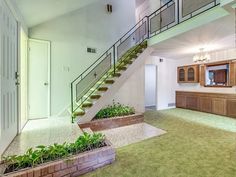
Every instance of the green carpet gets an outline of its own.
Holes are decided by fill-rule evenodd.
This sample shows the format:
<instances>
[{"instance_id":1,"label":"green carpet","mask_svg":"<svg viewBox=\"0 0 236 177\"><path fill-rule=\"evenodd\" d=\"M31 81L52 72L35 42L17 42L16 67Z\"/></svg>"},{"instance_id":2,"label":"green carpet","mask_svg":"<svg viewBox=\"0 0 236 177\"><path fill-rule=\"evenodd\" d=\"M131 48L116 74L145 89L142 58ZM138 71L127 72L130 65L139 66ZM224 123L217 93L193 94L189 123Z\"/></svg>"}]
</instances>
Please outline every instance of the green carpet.
<instances>
[{"instance_id":1,"label":"green carpet","mask_svg":"<svg viewBox=\"0 0 236 177\"><path fill-rule=\"evenodd\" d=\"M162 113L169 116L174 116L185 120L194 122L209 126L214 128L218 128L224 130L234 132L236 132L236 119L231 118L222 116L211 114L195 111L188 110L184 109L171 109L167 110L159 111Z\"/></svg>"},{"instance_id":2,"label":"green carpet","mask_svg":"<svg viewBox=\"0 0 236 177\"><path fill-rule=\"evenodd\" d=\"M154 126L168 131L168 133L159 137L155 137L141 142L117 149L117 158L115 163L106 167L97 170L84 176L85 177L236 177L236 133L226 131L214 128L190 121L184 120L164 112L149 111L145 113L145 121ZM196 112L192 112L194 115Z\"/></svg>"}]
</instances>

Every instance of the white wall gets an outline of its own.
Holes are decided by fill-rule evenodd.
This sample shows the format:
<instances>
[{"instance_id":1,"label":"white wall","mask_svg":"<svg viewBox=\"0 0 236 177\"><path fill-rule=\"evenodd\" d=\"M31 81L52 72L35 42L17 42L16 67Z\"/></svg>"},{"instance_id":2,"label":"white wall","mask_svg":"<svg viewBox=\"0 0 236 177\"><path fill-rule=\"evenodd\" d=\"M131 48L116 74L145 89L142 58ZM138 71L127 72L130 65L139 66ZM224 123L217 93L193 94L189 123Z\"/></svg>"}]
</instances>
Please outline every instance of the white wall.
<instances>
[{"instance_id":1,"label":"white wall","mask_svg":"<svg viewBox=\"0 0 236 177\"><path fill-rule=\"evenodd\" d=\"M156 65L145 65L145 107L150 106L156 106L156 99L157 89L156 91L157 83L157 69Z\"/></svg>"},{"instance_id":2,"label":"white wall","mask_svg":"<svg viewBox=\"0 0 236 177\"><path fill-rule=\"evenodd\" d=\"M118 0L120 1L112 0L102 0L91 4L83 8L45 23L32 28L28 31L31 38L35 38L49 40L52 42L51 71L51 106L52 114L55 115L68 107L70 102L70 82L86 69L105 51L135 24L135 0ZM106 14L106 5L108 2L113 5L113 14ZM88 47L93 47L97 48L98 54L87 54L86 49Z\"/></svg>"},{"instance_id":3,"label":"white wall","mask_svg":"<svg viewBox=\"0 0 236 177\"><path fill-rule=\"evenodd\" d=\"M157 10L162 6L166 4L166 3L170 1L171 0L145 0L143 4L142 4L138 7L136 9L136 21L138 21L142 19L144 17L149 15Z\"/></svg>"},{"instance_id":4,"label":"white wall","mask_svg":"<svg viewBox=\"0 0 236 177\"><path fill-rule=\"evenodd\" d=\"M175 99L173 99L175 96L174 92L175 92L174 86L176 81L175 65L175 61L170 59L163 59L163 63L162 61L161 63L158 56L149 56L146 60L146 64L151 64L156 65L158 69L157 70L157 93L156 97L157 103L157 109L160 110L170 108L169 106L168 108L168 104L175 103Z\"/></svg>"},{"instance_id":5,"label":"white wall","mask_svg":"<svg viewBox=\"0 0 236 177\"><path fill-rule=\"evenodd\" d=\"M145 0L143 4L136 8L136 21L138 21L142 19L144 17L151 14L151 13L155 11L159 8L160 8L161 2L160 0Z\"/></svg>"},{"instance_id":6,"label":"white wall","mask_svg":"<svg viewBox=\"0 0 236 177\"><path fill-rule=\"evenodd\" d=\"M118 102L125 105L128 105L135 108L136 112L143 113L145 110L144 99L145 101L145 67L143 64L140 68L136 69L124 84L119 90L119 91L115 93L113 98L110 103L111 105L113 100L116 102Z\"/></svg>"},{"instance_id":7,"label":"white wall","mask_svg":"<svg viewBox=\"0 0 236 177\"><path fill-rule=\"evenodd\" d=\"M21 13L16 4L14 0L6 0L6 2L11 11L15 18L18 22L19 24L23 29L26 34L27 36L28 34L28 26L27 26L25 21Z\"/></svg>"}]
</instances>

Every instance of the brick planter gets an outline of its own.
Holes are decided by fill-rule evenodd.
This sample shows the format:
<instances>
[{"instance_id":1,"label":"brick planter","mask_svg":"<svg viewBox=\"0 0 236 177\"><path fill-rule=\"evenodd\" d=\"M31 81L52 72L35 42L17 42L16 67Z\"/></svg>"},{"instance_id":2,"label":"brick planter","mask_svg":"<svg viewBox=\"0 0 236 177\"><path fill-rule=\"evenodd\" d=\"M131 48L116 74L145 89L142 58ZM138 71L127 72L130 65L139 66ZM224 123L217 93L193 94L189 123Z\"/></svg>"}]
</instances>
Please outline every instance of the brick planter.
<instances>
[{"instance_id":1,"label":"brick planter","mask_svg":"<svg viewBox=\"0 0 236 177\"><path fill-rule=\"evenodd\" d=\"M132 114L134 115L124 116L122 117L108 118L96 120L92 120L91 122L82 124L79 124L79 126L81 129L85 128L89 128L94 131L98 131L108 129L116 128L129 125L136 124L144 122L144 115L142 114Z\"/></svg>"},{"instance_id":2,"label":"brick planter","mask_svg":"<svg viewBox=\"0 0 236 177\"><path fill-rule=\"evenodd\" d=\"M79 154L75 156L70 157L66 159L49 163L43 164L34 168L29 168L21 170L20 171L7 174L3 175L0 171L0 176L3 177L77 177L83 174L93 171L98 168L105 166L114 162L115 160L115 151L113 147L111 146L110 142L106 141L107 142L107 146L97 149Z\"/></svg>"}]
</instances>

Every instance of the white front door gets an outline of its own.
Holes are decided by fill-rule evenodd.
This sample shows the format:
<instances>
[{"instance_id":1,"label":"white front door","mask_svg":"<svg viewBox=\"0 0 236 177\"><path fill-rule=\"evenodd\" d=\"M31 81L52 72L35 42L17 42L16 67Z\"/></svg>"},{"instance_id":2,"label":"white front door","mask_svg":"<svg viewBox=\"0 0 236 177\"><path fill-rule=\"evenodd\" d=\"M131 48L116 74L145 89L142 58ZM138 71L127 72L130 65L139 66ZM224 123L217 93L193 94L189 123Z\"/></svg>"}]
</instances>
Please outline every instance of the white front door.
<instances>
[{"instance_id":1,"label":"white front door","mask_svg":"<svg viewBox=\"0 0 236 177\"><path fill-rule=\"evenodd\" d=\"M17 73L17 47L18 39L17 41L18 36L17 31L17 22L6 4L4 0L0 0L0 129L0 154L4 153L3 152L11 142L17 134L18 129L17 98L17 88L16 81L17 83L16 77Z\"/></svg>"},{"instance_id":2,"label":"white front door","mask_svg":"<svg viewBox=\"0 0 236 177\"><path fill-rule=\"evenodd\" d=\"M28 74L29 82L29 108L29 119L35 119L46 118L51 115L50 114L50 43L46 41L36 40L30 39L29 42L29 76Z\"/></svg>"}]
</instances>

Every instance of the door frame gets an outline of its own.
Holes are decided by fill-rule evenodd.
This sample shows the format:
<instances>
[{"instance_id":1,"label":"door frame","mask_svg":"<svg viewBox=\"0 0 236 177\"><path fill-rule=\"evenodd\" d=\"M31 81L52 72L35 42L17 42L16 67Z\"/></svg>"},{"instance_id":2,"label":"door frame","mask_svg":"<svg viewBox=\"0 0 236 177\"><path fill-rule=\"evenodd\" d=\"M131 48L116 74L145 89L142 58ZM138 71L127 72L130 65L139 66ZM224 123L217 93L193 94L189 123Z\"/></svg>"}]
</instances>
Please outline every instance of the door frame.
<instances>
[{"instance_id":1,"label":"door frame","mask_svg":"<svg viewBox=\"0 0 236 177\"><path fill-rule=\"evenodd\" d=\"M48 115L47 113L48 119L51 115L51 41L39 39L32 38L28 38L28 59L30 62L30 53L29 55L30 49L30 41L35 42L46 44L48 45L48 52L49 50L48 55ZM29 70L30 72L29 67L29 61L28 64L28 79L29 77ZM29 88L28 89L28 96L29 94ZM29 104L29 99L28 102ZM29 86L29 82L28 85ZM30 121L30 118L29 119Z\"/></svg>"},{"instance_id":2,"label":"door frame","mask_svg":"<svg viewBox=\"0 0 236 177\"><path fill-rule=\"evenodd\" d=\"M155 107L157 111L158 109L158 65L150 63L146 63L144 66L145 70L145 75L146 73L146 66L154 66L155 68L156 74L155 78L156 77L155 92ZM145 86L145 90L146 88L146 79L144 83L145 84L144 88ZM146 98L146 90L145 91L145 100ZM146 108L146 101L144 104Z\"/></svg>"}]
</instances>

